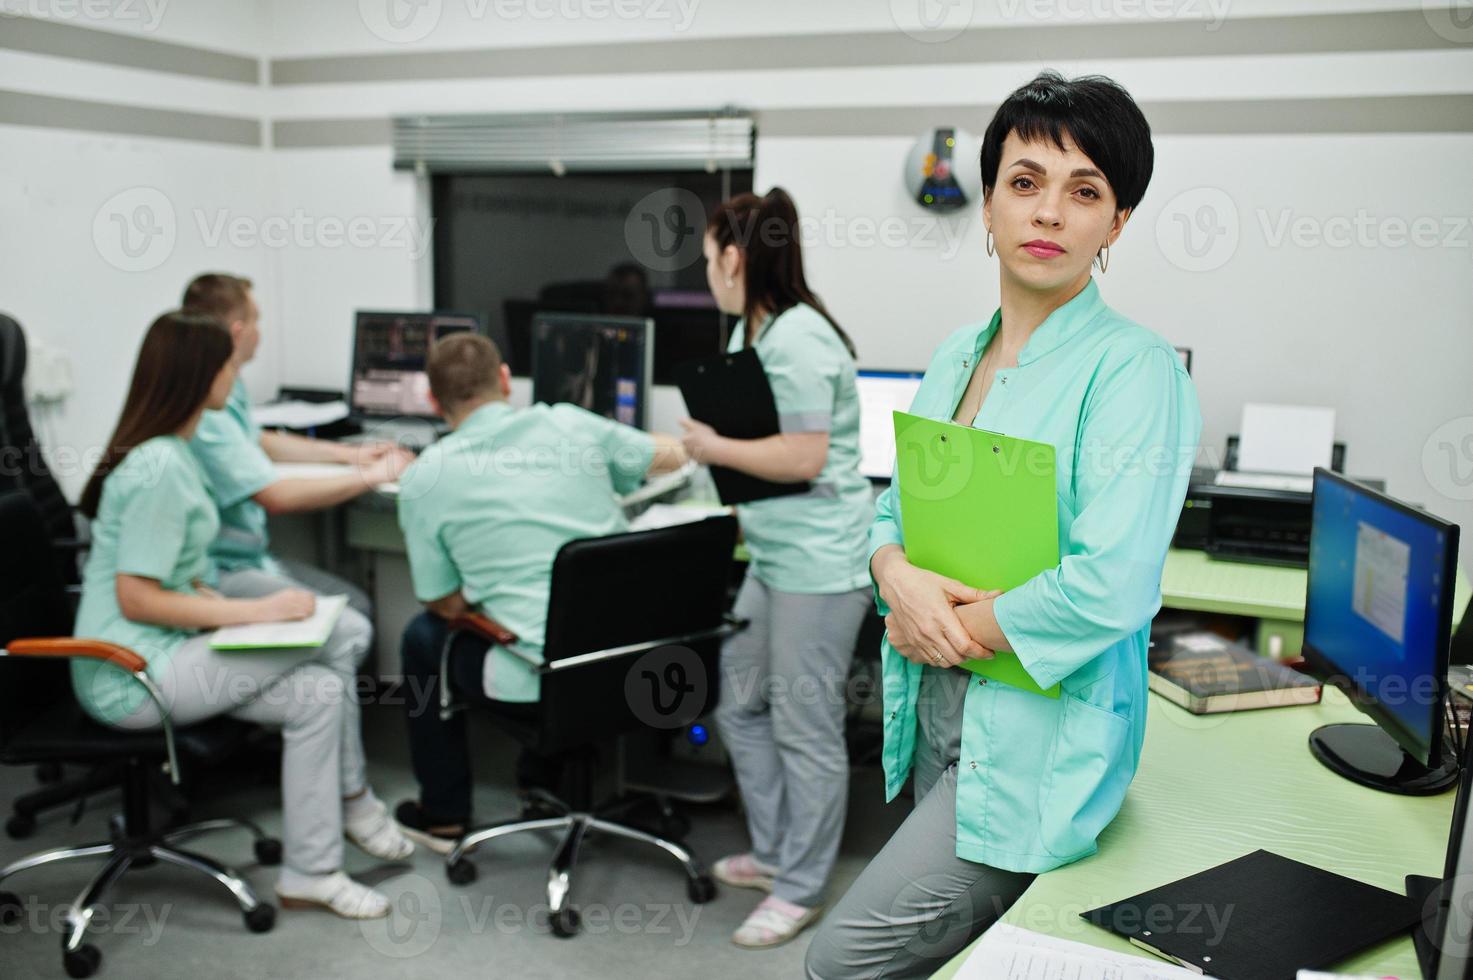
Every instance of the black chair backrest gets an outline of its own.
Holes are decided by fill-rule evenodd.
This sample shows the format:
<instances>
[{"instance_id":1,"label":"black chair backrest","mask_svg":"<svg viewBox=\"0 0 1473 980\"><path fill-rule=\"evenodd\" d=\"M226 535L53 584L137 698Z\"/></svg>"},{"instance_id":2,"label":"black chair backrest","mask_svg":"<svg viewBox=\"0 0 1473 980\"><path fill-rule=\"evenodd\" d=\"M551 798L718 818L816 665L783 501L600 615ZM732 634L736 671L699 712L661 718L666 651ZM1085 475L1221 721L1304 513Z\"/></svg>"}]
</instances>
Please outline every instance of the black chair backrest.
<instances>
[{"instance_id":1,"label":"black chair backrest","mask_svg":"<svg viewBox=\"0 0 1473 980\"><path fill-rule=\"evenodd\" d=\"M735 518L722 516L673 527L572 541L562 547L554 563L543 657L551 665L594 651L715 629L722 624L737 532ZM720 639L709 639L547 672L542 678L540 746L548 751L597 743L640 728L673 729L682 727L714 706L718 692Z\"/></svg>"},{"instance_id":2,"label":"black chair backrest","mask_svg":"<svg viewBox=\"0 0 1473 980\"><path fill-rule=\"evenodd\" d=\"M0 492L0 540L5 541L4 560L0 562L0 646L20 637L66 636L72 632L72 610L56 568L52 546L34 500L24 491ZM73 698L67 660L34 658L0 657L0 749L8 742L14 733L56 702Z\"/></svg>"},{"instance_id":3,"label":"black chair backrest","mask_svg":"<svg viewBox=\"0 0 1473 980\"><path fill-rule=\"evenodd\" d=\"M52 539L73 538L76 530L70 507L51 473L32 430L24 392L27 351L25 337L18 323L8 315L0 314L0 490L22 489L28 492L36 502L41 520Z\"/></svg>"}]
</instances>

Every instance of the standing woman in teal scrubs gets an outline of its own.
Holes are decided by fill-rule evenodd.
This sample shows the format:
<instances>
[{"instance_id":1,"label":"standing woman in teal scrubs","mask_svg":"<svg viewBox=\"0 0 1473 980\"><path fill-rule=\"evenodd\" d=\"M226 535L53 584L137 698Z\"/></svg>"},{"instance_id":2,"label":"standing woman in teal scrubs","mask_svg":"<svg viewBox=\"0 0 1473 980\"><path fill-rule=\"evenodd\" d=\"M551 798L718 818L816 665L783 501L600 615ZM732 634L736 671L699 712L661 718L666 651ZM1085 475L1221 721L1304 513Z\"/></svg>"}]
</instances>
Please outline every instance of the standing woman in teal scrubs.
<instances>
[{"instance_id":1,"label":"standing woman in teal scrubs","mask_svg":"<svg viewBox=\"0 0 1473 980\"><path fill-rule=\"evenodd\" d=\"M748 193L725 202L712 213L704 238L708 283L722 311L739 316L728 349L754 348L770 383L779 417L780 434L756 440L723 439L707 426L686 420L685 445L692 458L781 483L811 482L808 492L742 504L737 513L752 560L734 610L751 625L723 648L718 728L732 759L748 820L752 851L718 860L712 871L723 883L770 892L732 937L736 944L754 949L784 943L817 919L842 832L847 803L848 761L844 738L845 688L856 637L869 604L866 534L874 513L872 490L859 471L859 410L853 345L809 288L803 273L797 211L787 193L776 187L762 198Z\"/></svg>"},{"instance_id":2,"label":"standing woman in teal scrubs","mask_svg":"<svg viewBox=\"0 0 1473 980\"><path fill-rule=\"evenodd\" d=\"M381 860L402 860L413 851L367 786L357 707L349 691L366 633L339 625L320 648L214 651L208 631L221 626L306 619L315 609L314 595L298 588L283 589L258 598L225 598L207 585L217 577L208 550L220 527L217 504L208 491L202 467L187 445L205 410L223 407L236 377L230 332L211 316L168 312L157 319L146 333L119 421L83 493L79 507L91 520L91 543L75 630L76 636L118 643L140 654L174 724L189 725L221 713L281 729L283 738L284 860L276 891L284 906L321 906L349 919L387 916L389 898L342 872L343 837ZM78 659L71 663L73 686L84 709L98 722L123 730L152 730L163 724L159 708L130 674L103 661Z\"/></svg>"},{"instance_id":3,"label":"standing woman in teal scrubs","mask_svg":"<svg viewBox=\"0 0 1473 980\"><path fill-rule=\"evenodd\" d=\"M1111 249L1149 183L1154 159L1149 126L1127 91L1098 75L1068 81L1049 71L1013 93L999 108L984 136L981 158L987 249L1000 265L1000 307L989 320L960 328L936 350L911 411L1055 446L1061 563L1007 593L984 593L909 564L895 488L880 497L870 539L870 568L887 626L883 658L887 797L892 799L913 773L916 807L825 920L807 953L810 978L926 977L1004 913L1039 874L1091 855L1098 835L1118 812L1138 763L1147 718L1147 630L1160 604L1160 575L1184 497L1201 427L1196 395L1172 345L1108 307L1090 271L1112 267ZM957 669L964 660L1013 652L1038 686L1062 686L1056 700Z\"/></svg>"}]
</instances>

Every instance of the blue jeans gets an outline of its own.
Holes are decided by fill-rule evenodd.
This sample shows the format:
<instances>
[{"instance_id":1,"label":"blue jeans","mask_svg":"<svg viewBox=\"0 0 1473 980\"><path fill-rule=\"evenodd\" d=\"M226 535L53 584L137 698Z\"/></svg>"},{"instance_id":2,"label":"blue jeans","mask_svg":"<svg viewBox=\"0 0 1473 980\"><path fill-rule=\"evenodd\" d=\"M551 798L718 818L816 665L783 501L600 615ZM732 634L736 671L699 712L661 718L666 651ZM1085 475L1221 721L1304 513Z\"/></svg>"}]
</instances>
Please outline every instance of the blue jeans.
<instances>
[{"instance_id":1,"label":"blue jeans","mask_svg":"<svg viewBox=\"0 0 1473 980\"><path fill-rule=\"evenodd\" d=\"M420 790L420 807L430 825L469 824L471 816L471 770L464 712L458 712L445 721L439 715L439 676L441 652L449 632L447 621L427 612L416 616L407 626L401 643L401 659L407 694L406 701L412 765ZM498 714L533 724L539 713L539 705L498 701L486 697L482 685L482 666L488 647L486 640L464 633L451 651L448 673L456 701L471 706L493 706ZM517 762L517 780L519 789L538 787L555 794L560 790L561 760L524 748Z\"/></svg>"}]
</instances>

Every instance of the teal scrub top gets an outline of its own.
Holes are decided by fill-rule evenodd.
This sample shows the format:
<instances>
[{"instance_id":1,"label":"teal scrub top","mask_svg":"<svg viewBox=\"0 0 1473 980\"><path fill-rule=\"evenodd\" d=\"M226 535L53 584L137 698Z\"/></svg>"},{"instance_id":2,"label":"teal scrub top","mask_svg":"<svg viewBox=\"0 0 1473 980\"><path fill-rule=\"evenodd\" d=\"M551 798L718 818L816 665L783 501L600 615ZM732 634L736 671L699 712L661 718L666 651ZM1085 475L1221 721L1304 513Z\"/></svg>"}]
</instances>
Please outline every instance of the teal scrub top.
<instances>
[{"instance_id":1,"label":"teal scrub top","mask_svg":"<svg viewBox=\"0 0 1473 980\"><path fill-rule=\"evenodd\" d=\"M211 492L220 505L221 532L210 548L211 557L221 570L259 569L276 574L280 570L268 553L267 517L264 508L252 498L278 479L275 468L261 446L261 429L254 419L244 382L237 378L224 409L205 412L189 445L202 466Z\"/></svg>"},{"instance_id":2,"label":"teal scrub top","mask_svg":"<svg viewBox=\"0 0 1473 980\"><path fill-rule=\"evenodd\" d=\"M402 477L398 508L416 597L427 603L461 590L465 600L518 635L517 648L541 660L553 561L567 541L627 531L628 523L615 497L639 487L653 459L656 446L651 435L568 404L515 409L502 401L479 407L452 432L425 450ZM482 671L486 696L502 701L529 702L539 699L540 678L528 664L504 650L494 647Z\"/></svg>"},{"instance_id":3,"label":"teal scrub top","mask_svg":"<svg viewBox=\"0 0 1473 980\"><path fill-rule=\"evenodd\" d=\"M1057 701L979 677L968 681L957 778L956 856L1014 872L1044 872L1095 853L1098 833L1116 816L1138 765L1147 715L1147 652L1149 624L1160 606L1160 575L1182 506L1202 427L1195 390L1172 346L1106 306L1093 279L1033 332L1014 367L998 371L974 426L1052 444L1056 450L1060 564L996 599L996 619L1028 673L1040 686L1061 685ZM893 800L909 773L916 740L917 701L923 669L895 652L886 638L882 645L886 795ZM935 353L910 410L913 414L949 421L986 346L1000 325L1000 309L987 324L972 324L953 333ZM879 498L869 551L905 541L894 487Z\"/></svg>"},{"instance_id":4,"label":"teal scrub top","mask_svg":"<svg viewBox=\"0 0 1473 980\"><path fill-rule=\"evenodd\" d=\"M754 346L772 389L782 433L827 432L830 439L826 463L807 493L740 504L736 510L751 557L750 573L769 588L790 593L839 593L865 587L869 583L865 538L875 510L870 482L860 474L859 409L854 360L829 321L811 307L800 302L775 318L769 317L757 333ZM745 346L745 321L739 321L733 329L728 351L738 352Z\"/></svg>"},{"instance_id":5,"label":"teal scrub top","mask_svg":"<svg viewBox=\"0 0 1473 980\"><path fill-rule=\"evenodd\" d=\"M194 632L128 620L119 609L116 592L116 575L127 574L158 580L164 589L195 595L194 581L210 578L209 545L219 531L218 507L208 492L201 467L184 442L175 435L155 437L134 448L105 479L96 518L91 523L91 545L84 571L81 600L74 632L79 637L109 641L132 649L147 661L153 676ZM83 708L103 723L115 722L135 712L148 697L141 685L124 670L96 660L78 659L71 661L72 683Z\"/></svg>"}]
</instances>

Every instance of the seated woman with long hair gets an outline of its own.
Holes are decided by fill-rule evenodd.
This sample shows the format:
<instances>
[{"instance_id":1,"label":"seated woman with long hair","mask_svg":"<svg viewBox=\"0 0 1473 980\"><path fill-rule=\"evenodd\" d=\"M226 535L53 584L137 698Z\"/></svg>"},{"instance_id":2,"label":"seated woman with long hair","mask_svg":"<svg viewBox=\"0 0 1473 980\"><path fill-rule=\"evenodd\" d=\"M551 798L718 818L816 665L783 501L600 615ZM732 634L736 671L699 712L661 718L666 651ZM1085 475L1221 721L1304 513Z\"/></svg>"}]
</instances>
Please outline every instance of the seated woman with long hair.
<instances>
[{"instance_id":1,"label":"seated woman with long hair","mask_svg":"<svg viewBox=\"0 0 1473 980\"><path fill-rule=\"evenodd\" d=\"M211 648L209 630L229 625L298 620L314 613L315 596L293 588L252 599L226 599L207 585L215 574L206 550L219 531L218 511L187 443L205 410L223 407L235 379L231 335L216 318L174 312L159 316L145 336L119 422L82 496L80 508L92 521L92 540L76 627L76 635L125 645L142 655L174 723L185 726L222 713L282 730L285 862L275 889L284 907L321 906L349 919L386 916L390 901L382 894L349 878L342 870L343 837L384 861L406 858L413 850L367 785L354 682L357 666L367 653L366 632L338 626L322 647L221 652ZM127 731L161 726L159 708L124 670L90 659L72 663L72 681L81 705L99 722Z\"/></svg>"}]
</instances>

